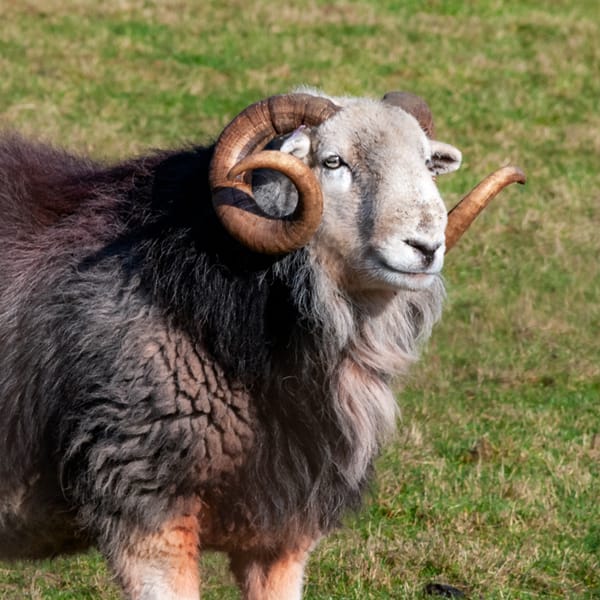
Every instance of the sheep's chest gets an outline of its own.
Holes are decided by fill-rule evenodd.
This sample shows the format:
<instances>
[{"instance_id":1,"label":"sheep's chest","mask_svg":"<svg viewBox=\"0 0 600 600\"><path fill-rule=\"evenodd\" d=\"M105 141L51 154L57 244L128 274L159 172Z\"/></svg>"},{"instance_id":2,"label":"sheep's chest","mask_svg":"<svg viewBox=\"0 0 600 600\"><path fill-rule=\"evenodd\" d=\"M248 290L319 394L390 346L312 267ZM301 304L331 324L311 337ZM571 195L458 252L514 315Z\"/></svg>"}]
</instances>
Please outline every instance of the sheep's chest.
<instances>
[{"instance_id":1,"label":"sheep's chest","mask_svg":"<svg viewBox=\"0 0 600 600\"><path fill-rule=\"evenodd\" d=\"M229 381L221 369L204 350L193 345L185 337L165 335L162 339L157 339L147 344L144 350L146 359L150 359L154 387L159 391L154 397L152 410L158 427L171 438L182 454L192 453L194 465L193 479L198 482L212 484L221 477L228 476L240 467L254 440L254 414L248 394L241 386Z\"/></svg>"}]
</instances>

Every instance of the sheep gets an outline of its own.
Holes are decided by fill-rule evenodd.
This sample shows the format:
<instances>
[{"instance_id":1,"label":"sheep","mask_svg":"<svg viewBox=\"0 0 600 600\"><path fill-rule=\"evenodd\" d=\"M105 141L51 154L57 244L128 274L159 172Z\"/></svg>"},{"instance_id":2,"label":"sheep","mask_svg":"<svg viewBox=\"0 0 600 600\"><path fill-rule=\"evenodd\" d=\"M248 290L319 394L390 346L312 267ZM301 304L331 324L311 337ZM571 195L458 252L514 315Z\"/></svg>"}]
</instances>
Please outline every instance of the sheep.
<instances>
[{"instance_id":1,"label":"sheep","mask_svg":"<svg viewBox=\"0 0 600 600\"><path fill-rule=\"evenodd\" d=\"M247 108L226 127L214 145L153 154L109 167L8 133L0 140L0 560L34 559L98 547L128 599L137 600L199 599L198 557L202 550L226 552L244 599L300 599L305 561L317 542L340 523L343 514L358 508L373 473L373 461L395 426L396 406L390 379L406 372L441 313L445 290L440 274L444 255L482 206L506 184L524 179L516 167L498 172L468 195L448 219L433 177L457 169L462 158L457 148L434 140L430 113L422 100L406 94L390 93L381 101L362 98L334 98L307 91L265 99Z\"/></svg>"}]
</instances>

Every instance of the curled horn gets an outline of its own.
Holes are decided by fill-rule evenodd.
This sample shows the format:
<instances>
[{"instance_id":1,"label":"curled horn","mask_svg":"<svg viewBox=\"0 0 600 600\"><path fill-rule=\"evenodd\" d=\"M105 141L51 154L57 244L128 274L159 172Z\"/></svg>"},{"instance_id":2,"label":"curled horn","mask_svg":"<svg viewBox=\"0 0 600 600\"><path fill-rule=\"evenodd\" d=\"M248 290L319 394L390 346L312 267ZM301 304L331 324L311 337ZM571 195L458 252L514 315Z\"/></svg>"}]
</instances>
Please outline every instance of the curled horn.
<instances>
[{"instance_id":1,"label":"curled horn","mask_svg":"<svg viewBox=\"0 0 600 600\"><path fill-rule=\"evenodd\" d=\"M435 138L435 130L431 111L424 99L412 93L399 91L393 91L385 94L383 97L384 102L401 108L416 118L419 123L429 138Z\"/></svg>"},{"instance_id":2,"label":"curled horn","mask_svg":"<svg viewBox=\"0 0 600 600\"><path fill-rule=\"evenodd\" d=\"M457 204L448 214L448 223L446 229L446 253L452 248L468 228L474 220L500 191L512 183L524 184L527 180L524 173L518 166L506 166L491 174L482 181ZM386 93L383 98L384 102L398 106L415 117L429 138L433 138L435 134L432 114L426 102L418 96L407 92L394 91Z\"/></svg>"},{"instance_id":3,"label":"curled horn","mask_svg":"<svg viewBox=\"0 0 600 600\"><path fill-rule=\"evenodd\" d=\"M482 181L457 204L448 214L448 221L446 229L446 253L452 248L479 214L500 191L510 184L517 182L523 185L526 181L526 177L523 171L517 166L506 166L491 174Z\"/></svg>"},{"instance_id":4,"label":"curled horn","mask_svg":"<svg viewBox=\"0 0 600 600\"><path fill-rule=\"evenodd\" d=\"M303 246L309 241L318 227L322 216L322 194L319 183L310 168L298 159L288 154L276 151L261 151L267 143L277 136L291 132L302 125L317 126L337 112L340 108L327 99L306 94L291 94L270 97L248 107L233 120L223 131L217 142L209 171L209 180L214 208L224 227L237 240L255 252L270 254L285 254ZM262 212L254 200L249 175L243 173L258 168L267 168L279 171L288 177L297 188L299 196L297 208L289 219L273 219Z\"/></svg>"}]
</instances>

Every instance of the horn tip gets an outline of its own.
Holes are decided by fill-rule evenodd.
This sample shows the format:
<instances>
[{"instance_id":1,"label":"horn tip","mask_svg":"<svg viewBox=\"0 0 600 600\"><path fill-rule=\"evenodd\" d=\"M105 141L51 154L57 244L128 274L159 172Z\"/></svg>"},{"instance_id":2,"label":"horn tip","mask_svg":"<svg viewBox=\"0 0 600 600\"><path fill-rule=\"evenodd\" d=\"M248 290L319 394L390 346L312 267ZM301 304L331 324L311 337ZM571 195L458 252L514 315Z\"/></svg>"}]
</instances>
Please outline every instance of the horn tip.
<instances>
[{"instance_id":1,"label":"horn tip","mask_svg":"<svg viewBox=\"0 0 600 600\"><path fill-rule=\"evenodd\" d=\"M508 179L512 182L517 183L524 185L527 181L527 177L525 173L519 166L515 165L508 165L501 170L505 171L507 179Z\"/></svg>"}]
</instances>

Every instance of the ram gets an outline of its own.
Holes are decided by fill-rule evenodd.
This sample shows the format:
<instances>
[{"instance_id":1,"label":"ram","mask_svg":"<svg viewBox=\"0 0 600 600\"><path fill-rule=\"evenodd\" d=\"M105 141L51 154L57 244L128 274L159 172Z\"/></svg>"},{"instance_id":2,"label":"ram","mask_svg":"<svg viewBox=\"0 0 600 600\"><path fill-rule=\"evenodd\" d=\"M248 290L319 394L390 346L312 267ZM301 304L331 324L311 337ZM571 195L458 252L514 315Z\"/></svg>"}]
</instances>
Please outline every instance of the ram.
<instances>
[{"instance_id":1,"label":"ram","mask_svg":"<svg viewBox=\"0 0 600 600\"><path fill-rule=\"evenodd\" d=\"M270 98L248 107L226 127L215 145L154 154L110 167L7 134L0 140L0 559L47 557L97 546L106 558L127 598L141 600L197 599L199 595L198 556L204 549L226 552L245 599L299 599L305 561L318 540L334 528L347 510L357 508L372 473L373 460L395 424L396 406L389 380L407 370L440 314L445 293L440 275L443 257L477 211L507 183L524 179L519 169L507 167L480 184L448 219L433 176L457 169L462 156L454 147L434 140L431 116L424 102L410 94L390 93L382 100L327 97L308 91Z\"/></svg>"}]
</instances>

